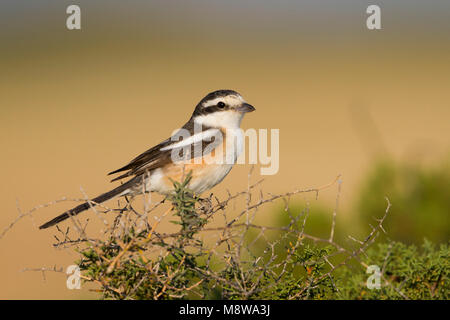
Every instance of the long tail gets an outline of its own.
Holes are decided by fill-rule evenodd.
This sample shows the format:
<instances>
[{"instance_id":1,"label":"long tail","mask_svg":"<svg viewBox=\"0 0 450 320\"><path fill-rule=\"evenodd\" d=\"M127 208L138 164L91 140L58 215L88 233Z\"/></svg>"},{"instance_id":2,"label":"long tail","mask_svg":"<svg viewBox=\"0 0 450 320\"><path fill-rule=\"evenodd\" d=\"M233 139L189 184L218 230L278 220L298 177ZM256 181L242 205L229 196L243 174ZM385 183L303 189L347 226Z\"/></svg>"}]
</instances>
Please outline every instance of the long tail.
<instances>
[{"instance_id":1,"label":"long tail","mask_svg":"<svg viewBox=\"0 0 450 320\"><path fill-rule=\"evenodd\" d=\"M128 189L134 185L137 181L137 177L136 177L112 190L103 194L102 194L91 200L91 202L86 202L75 207L67 211L47 222L39 227L39 229L45 229L50 227L69 218L70 216L74 216L96 205L104 202L117 196L123 195L127 193Z\"/></svg>"}]
</instances>

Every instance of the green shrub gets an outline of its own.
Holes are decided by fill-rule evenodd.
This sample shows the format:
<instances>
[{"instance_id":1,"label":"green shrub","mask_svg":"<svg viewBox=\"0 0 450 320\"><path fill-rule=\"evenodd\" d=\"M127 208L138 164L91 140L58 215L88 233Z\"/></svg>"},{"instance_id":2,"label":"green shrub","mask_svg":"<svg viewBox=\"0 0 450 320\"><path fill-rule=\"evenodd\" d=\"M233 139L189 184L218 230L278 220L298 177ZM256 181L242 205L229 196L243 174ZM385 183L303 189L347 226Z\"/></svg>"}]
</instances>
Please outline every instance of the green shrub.
<instances>
[{"instance_id":1,"label":"green shrub","mask_svg":"<svg viewBox=\"0 0 450 320\"><path fill-rule=\"evenodd\" d=\"M363 260L366 265L378 265L382 273L380 289L368 290L366 284L367 275L364 269L358 271L347 269L343 269L339 276L341 286L340 297L346 299L449 299L450 285L448 279L450 267L449 263L450 255L448 244L442 244L438 248L426 239L420 249L414 245L406 245L400 242L382 243L367 251L367 256Z\"/></svg>"},{"instance_id":2,"label":"green shrub","mask_svg":"<svg viewBox=\"0 0 450 320\"><path fill-rule=\"evenodd\" d=\"M424 237L436 242L446 242L450 237L450 161L446 160L441 164L431 168L424 168L417 164L397 163L390 161L382 161L376 164L362 184L356 207L357 216L362 217L362 225L366 225L372 221L372 217L378 215L383 208L383 204L379 201L381 197L387 196L393 204L386 226L392 239L408 243L420 243Z\"/></svg>"},{"instance_id":3,"label":"green shrub","mask_svg":"<svg viewBox=\"0 0 450 320\"><path fill-rule=\"evenodd\" d=\"M186 188L189 176L183 184L175 183L176 194L169 198L169 207L161 218L172 212L179 230L173 233L160 233L157 228L158 221L151 225L147 222L144 227L138 228L138 221L147 214L132 218L135 210L130 207L117 216L114 226L109 229L105 238L85 241L86 246L79 250L82 258L78 262L85 281L97 283L104 299L448 299L449 250L447 245L435 246L426 240L421 249L396 242L373 245L377 237L384 231L383 224L390 207L381 210L382 217L362 241L356 240L346 247L339 244L331 237L315 236L305 232L310 208L295 208L296 215L286 207L284 222L277 226L264 226L254 223L254 212L261 206L276 200L289 198L296 193L268 197L252 202L251 190L233 195L223 201L213 198L199 199ZM379 289L367 289L366 267L370 265L378 265L382 271ZM240 197L246 198L246 207L231 219L227 216L231 201ZM225 222L217 227L208 227L213 215L222 215ZM215 234L215 239L205 238L205 234ZM314 189L296 192L319 192Z\"/></svg>"}]
</instances>

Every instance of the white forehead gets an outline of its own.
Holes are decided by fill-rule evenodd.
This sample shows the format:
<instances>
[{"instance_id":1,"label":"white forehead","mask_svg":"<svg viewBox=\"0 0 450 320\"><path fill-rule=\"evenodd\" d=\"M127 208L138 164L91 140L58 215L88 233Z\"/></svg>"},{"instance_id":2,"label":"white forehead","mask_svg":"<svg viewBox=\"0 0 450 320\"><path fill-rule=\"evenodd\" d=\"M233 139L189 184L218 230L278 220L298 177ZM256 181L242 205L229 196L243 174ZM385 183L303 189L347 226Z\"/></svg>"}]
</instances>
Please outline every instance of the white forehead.
<instances>
[{"instance_id":1,"label":"white forehead","mask_svg":"<svg viewBox=\"0 0 450 320\"><path fill-rule=\"evenodd\" d=\"M222 97L218 97L214 99L210 100L207 101L203 103L203 107L207 107L211 106L216 105L220 102L224 102L227 105L232 107L234 106L238 106L245 102L242 96L238 95L234 94L236 95L229 95Z\"/></svg>"}]
</instances>

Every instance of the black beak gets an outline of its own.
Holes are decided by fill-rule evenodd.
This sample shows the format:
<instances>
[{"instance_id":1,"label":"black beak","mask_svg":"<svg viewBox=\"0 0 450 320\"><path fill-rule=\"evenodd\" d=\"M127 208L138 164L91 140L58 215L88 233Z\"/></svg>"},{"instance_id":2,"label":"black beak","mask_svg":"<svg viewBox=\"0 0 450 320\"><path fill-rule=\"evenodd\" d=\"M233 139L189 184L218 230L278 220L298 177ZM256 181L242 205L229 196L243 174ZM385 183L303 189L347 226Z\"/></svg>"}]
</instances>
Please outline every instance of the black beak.
<instances>
[{"instance_id":1,"label":"black beak","mask_svg":"<svg viewBox=\"0 0 450 320\"><path fill-rule=\"evenodd\" d=\"M243 103L243 104L235 109L236 111L244 113L255 111L255 108L251 105L247 103Z\"/></svg>"}]
</instances>

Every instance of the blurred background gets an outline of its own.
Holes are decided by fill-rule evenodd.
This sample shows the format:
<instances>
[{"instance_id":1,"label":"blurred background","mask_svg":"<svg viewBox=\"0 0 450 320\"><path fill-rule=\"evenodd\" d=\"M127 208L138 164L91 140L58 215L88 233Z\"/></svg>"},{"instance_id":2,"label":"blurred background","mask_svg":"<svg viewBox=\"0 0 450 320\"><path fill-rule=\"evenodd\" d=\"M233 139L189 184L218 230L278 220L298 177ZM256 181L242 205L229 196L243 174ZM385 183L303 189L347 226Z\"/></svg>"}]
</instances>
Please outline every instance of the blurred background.
<instances>
[{"instance_id":1,"label":"blurred background","mask_svg":"<svg viewBox=\"0 0 450 320\"><path fill-rule=\"evenodd\" d=\"M264 191L276 193L324 185L341 173L343 182L337 224L338 229L357 233L384 212L386 195L393 204L388 223L389 238L419 244L424 237L437 242L449 241L450 226L450 2L409 0L385 1L275 1L263 0L217 1L85 1L3 0L0 5L0 138L3 155L0 160L2 169L0 233L20 214L38 205L63 197L82 198L81 186L90 198L112 187L106 173L124 165L135 156L167 137L188 119L198 101L209 92L218 89L235 89L257 108L243 120L243 128L280 128L280 170L275 176L265 176ZM96 294L85 290L68 290L63 274L21 272L24 268L67 267L78 256L73 252L53 249L55 230L38 231L39 225L70 207L73 203L63 203L40 210L20 221L0 239L0 298L50 299L95 298ZM310 233L328 230L337 190L325 191L312 205ZM236 192L246 188L249 164L234 168L224 182L212 190L217 195L225 195L227 189ZM66 7L75 3L81 7L81 30L66 30ZM382 30L368 30L366 8L371 3L381 7ZM279 205L259 213L267 224L277 220Z\"/></svg>"}]
</instances>

